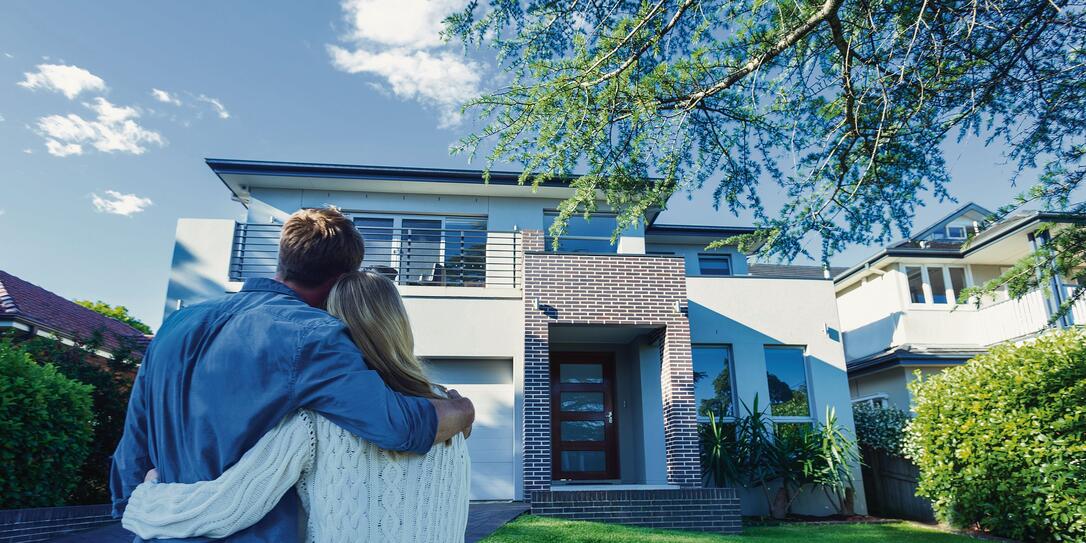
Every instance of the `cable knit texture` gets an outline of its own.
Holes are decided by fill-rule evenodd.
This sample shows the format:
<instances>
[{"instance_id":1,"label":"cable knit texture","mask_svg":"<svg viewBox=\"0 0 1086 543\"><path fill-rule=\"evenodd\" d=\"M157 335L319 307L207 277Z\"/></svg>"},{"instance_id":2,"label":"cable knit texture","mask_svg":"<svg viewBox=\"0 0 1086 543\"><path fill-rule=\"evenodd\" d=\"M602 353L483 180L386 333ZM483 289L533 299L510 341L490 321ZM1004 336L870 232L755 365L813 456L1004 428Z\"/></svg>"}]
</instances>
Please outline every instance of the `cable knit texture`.
<instances>
[{"instance_id":1,"label":"cable knit texture","mask_svg":"<svg viewBox=\"0 0 1086 543\"><path fill-rule=\"evenodd\" d=\"M467 520L470 463L463 435L458 435L448 444L435 445L427 455L388 452L364 441L322 417L306 411L298 411L260 439L239 461L215 480L190 484L144 483L135 488L121 522L125 528L144 538L226 537L256 523L270 511L288 489L295 484L307 516L305 541L327 543L367 541L408 542L463 542Z\"/></svg>"}]
</instances>

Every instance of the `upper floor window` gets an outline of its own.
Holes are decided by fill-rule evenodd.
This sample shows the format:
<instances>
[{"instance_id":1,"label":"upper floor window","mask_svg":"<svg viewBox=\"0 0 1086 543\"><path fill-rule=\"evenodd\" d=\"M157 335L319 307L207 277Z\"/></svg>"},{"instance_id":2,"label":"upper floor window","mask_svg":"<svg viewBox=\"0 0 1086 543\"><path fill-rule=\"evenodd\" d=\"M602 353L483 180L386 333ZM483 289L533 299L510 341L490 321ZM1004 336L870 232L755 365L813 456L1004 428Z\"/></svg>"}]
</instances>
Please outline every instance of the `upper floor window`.
<instances>
[{"instance_id":1,"label":"upper floor window","mask_svg":"<svg viewBox=\"0 0 1086 543\"><path fill-rule=\"evenodd\" d=\"M735 418L735 400L731 352L729 346L692 345L692 354L695 400L699 422L708 422L710 412L718 421Z\"/></svg>"},{"instance_id":2,"label":"upper floor window","mask_svg":"<svg viewBox=\"0 0 1086 543\"><path fill-rule=\"evenodd\" d=\"M482 286L486 283L487 219L482 217L456 217L359 214L353 217L354 223L364 238L366 246L363 267L371 267L381 272L400 284L414 285L435 284L458 286Z\"/></svg>"},{"instance_id":3,"label":"upper floor window","mask_svg":"<svg viewBox=\"0 0 1086 543\"><path fill-rule=\"evenodd\" d=\"M617 219L614 214L594 213L588 220L579 215L571 217L567 222L565 233L559 238L558 252L589 253L617 253L617 245L611 243L611 237L617 227ZM547 234L545 241L545 250L554 251L553 238L549 236L550 228L558 217L558 212L549 212L545 212Z\"/></svg>"},{"instance_id":4,"label":"upper floor window","mask_svg":"<svg viewBox=\"0 0 1086 543\"><path fill-rule=\"evenodd\" d=\"M966 269L960 266L918 265L916 266L904 266L908 286L910 302L916 304L925 304L948 305L957 303L957 298L968 285L968 280Z\"/></svg>"},{"instance_id":5,"label":"upper floor window","mask_svg":"<svg viewBox=\"0 0 1086 543\"><path fill-rule=\"evenodd\" d=\"M698 254L699 273L702 275L715 276L727 276L732 275L731 258L727 255Z\"/></svg>"},{"instance_id":6,"label":"upper floor window","mask_svg":"<svg viewBox=\"0 0 1086 543\"><path fill-rule=\"evenodd\" d=\"M967 230L965 226L947 226L946 230L947 238L952 239L965 239L967 236Z\"/></svg>"}]
</instances>

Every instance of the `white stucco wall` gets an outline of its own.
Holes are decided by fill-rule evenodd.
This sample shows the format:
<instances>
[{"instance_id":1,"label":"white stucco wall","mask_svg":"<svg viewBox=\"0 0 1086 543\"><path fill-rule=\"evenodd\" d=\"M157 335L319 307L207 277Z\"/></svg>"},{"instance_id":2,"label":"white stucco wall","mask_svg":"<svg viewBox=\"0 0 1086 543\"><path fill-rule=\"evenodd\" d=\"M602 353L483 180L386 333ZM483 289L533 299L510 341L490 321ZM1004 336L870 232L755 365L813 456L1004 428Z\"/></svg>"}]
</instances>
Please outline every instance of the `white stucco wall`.
<instances>
[{"instance_id":1,"label":"white stucco wall","mask_svg":"<svg viewBox=\"0 0 1086 543\"><path fill-rule=\"evenodd\" d=\"M688 277L687 282L692 343L726 344L731 346L734 359L736 392L740 401L751 407L757 395L760 406L767 406L769 397L764 351L767 345L804 346L808 365L808 387L812 402L813 416L823 421L828 406L835 410L840 424L850 432L854 431L848 382L833 283L825 280L803 280L748 277ZM823 515L834 513L825 499L812 493L797 501L793 511L806 514ZM743 500L744 514L766 514L765 498L759 491L750 493ZM857 511L866 512L860 469L856 465L854 472Z\"/></svg>"},{"instance_id":2,"label":"white stucco wall","mask_svg":"<svg viewBox=\"0 0 1086 543\"><path fill-rule=\"evenodd\" d=\"M903 316L903 298L901 294L903 275L895 270L881 270L882 274L872 272L867 275L865 281L838 295L837 299L844 339L847 360L851 360L877 353L901 344L904 340L900 327Z\"/></svg>"},{"instance_id":3,"label":"white stucco wall","mask_svg":"<svg viewBox=\"0 0 1086 543\"><path fill-rule=\"evenodd\" d=\"M228 290L228 278L234 228L234 220L212 219L192 219L184 218L178 220L164 311L164 320L177 310L180 304L190 305L225 294Z\"/></svg>"}]
</instances>

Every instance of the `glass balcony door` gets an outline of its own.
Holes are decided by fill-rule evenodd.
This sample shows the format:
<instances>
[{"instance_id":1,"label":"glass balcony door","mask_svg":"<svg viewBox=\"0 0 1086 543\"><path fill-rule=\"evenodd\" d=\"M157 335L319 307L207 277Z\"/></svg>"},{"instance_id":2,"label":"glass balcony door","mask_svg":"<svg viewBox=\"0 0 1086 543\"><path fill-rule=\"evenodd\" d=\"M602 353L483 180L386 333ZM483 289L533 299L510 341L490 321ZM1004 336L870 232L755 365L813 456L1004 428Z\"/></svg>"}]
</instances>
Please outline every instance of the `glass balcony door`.
<instances>
[{"instance_id":1,"label":"glass balcony door","mask_svg":"<svg viewBox=\"0 0 1086 543\"><path fill-rule=\"evenodd\" d=\"M355 225L363 235L366 243L366 253L362 265L380 270L399 284L414 285L484 286L486 279L487 223L486 218L414 216L366 214L354 216Z\"/></svg>"}]
</instances>

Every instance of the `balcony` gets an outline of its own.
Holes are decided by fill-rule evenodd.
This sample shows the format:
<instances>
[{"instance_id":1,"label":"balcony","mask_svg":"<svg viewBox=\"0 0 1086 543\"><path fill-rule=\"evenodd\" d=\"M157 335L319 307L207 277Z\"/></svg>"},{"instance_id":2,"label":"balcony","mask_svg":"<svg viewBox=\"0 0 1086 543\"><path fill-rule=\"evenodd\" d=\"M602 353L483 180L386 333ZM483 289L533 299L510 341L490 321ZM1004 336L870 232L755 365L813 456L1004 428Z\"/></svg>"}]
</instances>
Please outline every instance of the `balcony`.
<instances>
[{"instance_id":1,"label":"balcony","mask_svg":"<svg viewBox=\"0 0 1086 543\"><path fill-rule=\"evenodd\" d=\"M1007 299L983 304L979 309L971 305L945 306L938 305L930 306L914 305L907 310L893 314L845 332L848 359L857 359L905 344L974 347L986 347L1004 342L1025 339L1056 325L1050 325L1045 295L1041 290L1034 290L1017 299ZM1068 325L1086 325L1086 298L1075 303L1065 320ZM1061 285L1064 299L1069 299L1078 287L1070 285Z\"/></svg>"},{"instance_id":2,"label":"balcony","mask_svg":"<svg viewBox=\"0 0 1086 543\"><path fill-rule=\"evenodd\" d=\"M451 229L404 227L379 227L368 225L358 227L366 241L365 258L361 267L376 269L399 285L461 287L518 288L520 267L519 246L520 232L471 229ZM234 232L229 272L230 281L241 281L256 277L273 277L276 271L281 225L237 223Z\"/></svg>"}]
</instances>

